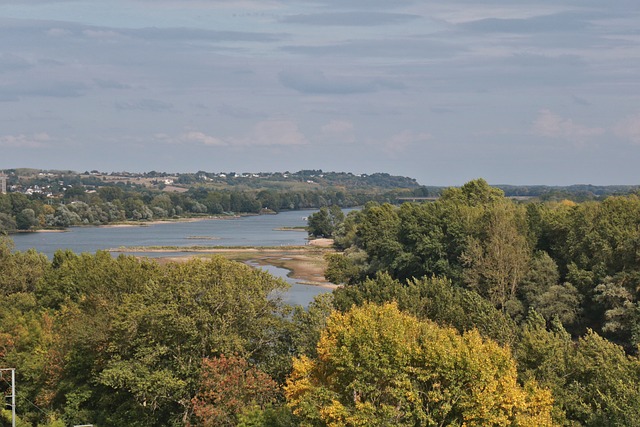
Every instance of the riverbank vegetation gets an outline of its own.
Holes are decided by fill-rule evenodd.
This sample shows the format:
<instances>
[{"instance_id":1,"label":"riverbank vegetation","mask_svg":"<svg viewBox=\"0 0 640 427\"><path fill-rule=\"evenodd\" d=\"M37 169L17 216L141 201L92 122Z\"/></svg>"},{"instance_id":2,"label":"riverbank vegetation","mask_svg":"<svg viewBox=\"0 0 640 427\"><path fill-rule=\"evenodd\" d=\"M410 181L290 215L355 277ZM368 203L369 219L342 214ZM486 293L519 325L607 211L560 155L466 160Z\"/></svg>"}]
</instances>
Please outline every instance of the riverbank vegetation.
<instances>
[{"instance_id":1,"label":"riverbank vegetation","mask_svg":"<svg viewBox=\"0 0 640 427\"><path fill-rule=\"evenodd\" d=\"M0 233L44 229L63 229L70 226L115 224L170 220L181 218L220 216L243 214L276 213L285 210L313 209L362 206L368 202L392 203L419 198L436 198L444 191L445 187L421 186L414 179L382 173L355 175L351 173L305 170L296 172L254 173L213 173L205 172L174 174L153 171L145 173L102 173L95 171L80 173L69 171L46 171L31 169L11 169L3 171L7 174L9 194L0 194ZM566 199L578 201L599 199L611 194L626 194L639 191L635 186L611 186L607 187L585 186L556 187L536 186L503 186L507 196L523 199L557 200ZM326 228L318 237L327 234Z\"/></svg>"},{"instance_id":2,"label":"riverbank vegetation","mask_svg":"<svg viewBox=\"0 0 640 427\"><path fill-rule=\"evenodd\" d=\"M21 169L8 171L8 194L0 194L0 232L5 231L64 228L81 225L99 225L194 217L218 216L240 214L276 213L283 210L295 210L317 208L334 205L342 207L360 206L369 201L392 202L401 195L423 194L424 190L413 179L385 174L359 175L318 171L248 174L227 173L213 174L204 172L171 175L155 172L140 174L103 174L96 171L79 174L68 171L42 171Z\"/></svg>"},{"instance_id":3,"label":"riverbank vegetation","mask_svg":"<svg viewBox=\"0 0 640 427\"><path fill-rule=\"evenodd\" d=\"M609 197L602 201L514 201L480 179L458 188L447 189L437 201L396 205L374 202L331 223L337 252L328 252L326 277L344 286L317 298L307 309L289 307L276 297L287 284L260 271L220 257L160 262L101 252L94 255L58 252L51 261L36 252L13 252L7 239L0 247L0 365L17 368L19 425L50 426L79 424L145 426L345 426L367 425L640 426L640 305L640 199L634 195Z\"/></svg>"}]
</instances>

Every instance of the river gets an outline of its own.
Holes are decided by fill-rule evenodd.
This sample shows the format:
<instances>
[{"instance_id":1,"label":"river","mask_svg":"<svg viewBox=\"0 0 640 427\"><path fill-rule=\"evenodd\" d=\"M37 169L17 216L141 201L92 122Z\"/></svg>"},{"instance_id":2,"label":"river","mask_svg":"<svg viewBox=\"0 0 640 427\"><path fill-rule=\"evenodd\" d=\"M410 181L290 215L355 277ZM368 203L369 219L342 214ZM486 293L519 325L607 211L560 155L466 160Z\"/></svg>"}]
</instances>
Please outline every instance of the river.
<instances>
[{"instance_id":1,"label":"river","mask_svg":"<svg viewBox=\"0 0 640 427\"><path fill-rule=\"evenodd\" d=\"M173 246L177 247L206 246L301 246L306 244L306 233L298 231L282 231L286 227L298 227L306 225L306 217L314 211L290 211L272 215L261 215L219 219L206 219L190 222L168 222L137 226L115 227L72 227L64 232L46 232L20 233L11 236L14 241L16 250L23 251L33 248L51 258L58 249L68 249L78 253L94 253L99 250L145 246ZM315 295L330 291L330 289L302 284L287 276L288 270L272 266L261 267L275 276L283 278L291 285L291 289L283 296L284 300L292 304L308 305ZM185 254L183 252L167 253L151 253L141 252L134 254L152 257L177 256Z\"/></svg>"}]
</instances>

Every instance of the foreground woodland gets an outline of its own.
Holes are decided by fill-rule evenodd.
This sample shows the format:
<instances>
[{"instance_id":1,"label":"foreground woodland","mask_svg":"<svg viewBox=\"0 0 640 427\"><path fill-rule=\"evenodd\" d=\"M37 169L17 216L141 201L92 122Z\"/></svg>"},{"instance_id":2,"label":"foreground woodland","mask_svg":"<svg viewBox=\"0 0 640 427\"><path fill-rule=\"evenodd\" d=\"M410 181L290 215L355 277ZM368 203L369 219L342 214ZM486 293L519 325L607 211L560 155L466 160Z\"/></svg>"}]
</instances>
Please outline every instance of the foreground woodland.
<instances>
[{"instance_id":1,"label":"foreground woodland","mask_svg":"<svg viewBox=\"0 0 640 427\"><path fill-rule=\"evenodd\" d=\"M287 284L263 272L220 257L164 264L122 255L57 253L52 260L33 251L13 252L9 238L0 244L0 366L17 368L19 426L57 426L85 424L100 426L515 426L640 426L640 363L637 356L640 339L640 200L636 195L610 197L600 202L513 202L481 179L444 191L437 201L399 206L371 203L345 217L335 209L324 209L310 217L310 234L333 237L340 252L328 255L327 279L344 286L315 300L307 309L287 306L278 297ZM0 425L9 425L10 412L4 411ZM0 380L0 391L7 392L6 377Z\"/></svg>"}]
</instances>

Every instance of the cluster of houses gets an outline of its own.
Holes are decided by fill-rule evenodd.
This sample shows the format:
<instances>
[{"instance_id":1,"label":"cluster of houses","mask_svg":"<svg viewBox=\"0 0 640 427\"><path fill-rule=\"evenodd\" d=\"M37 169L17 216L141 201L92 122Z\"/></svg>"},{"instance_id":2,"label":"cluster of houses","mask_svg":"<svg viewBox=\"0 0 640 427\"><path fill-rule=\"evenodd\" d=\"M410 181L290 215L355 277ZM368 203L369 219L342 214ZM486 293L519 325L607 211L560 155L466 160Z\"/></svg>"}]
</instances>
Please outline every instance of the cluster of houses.
<instances>
[{"instance_id":1,"label":"cluster of houses","mask_svg":"<svg viewBox=\"0 0 640 427\"><path fill-rule=\"evenodd\" d=\"M223 172L213 173L200 171L194 174L172 174L155 172L143 173L117 172L106 173L95 170L78 174L82 179L96 179L106 184L124 182L139 185L154 186L161 184L172 186L198 181L203 182L227 181L231 179L274 179L297 180L311 184L318 184L318 180L327 176L320 170L315 171L285 172L263 172L257 173L247 172L243 173L229 172ZM10 186L8 176L0 172L0 194L9 192L18 192L28 195L38 195L50 198L60 198L71 185L66 185L62 178L75 173L71 172L41 171L40 172L26 175L27 181L21 180L16 184ZM87 192L91 192L95 185L85 185ZM368 176L349 174L358 178ZM184 180L185 175L190 176L192 180Z\"/></svg>"}]
</instances>

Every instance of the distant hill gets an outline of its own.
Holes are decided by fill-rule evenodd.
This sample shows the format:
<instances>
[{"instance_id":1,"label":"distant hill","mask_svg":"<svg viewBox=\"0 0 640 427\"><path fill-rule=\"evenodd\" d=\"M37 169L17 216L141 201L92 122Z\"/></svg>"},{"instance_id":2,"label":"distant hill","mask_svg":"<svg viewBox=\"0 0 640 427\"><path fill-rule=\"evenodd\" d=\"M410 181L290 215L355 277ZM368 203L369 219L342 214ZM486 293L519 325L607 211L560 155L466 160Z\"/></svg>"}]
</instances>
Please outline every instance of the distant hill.
<instances>
[{"instance_id":1,"label":"distant hill","mask_svg":"<svg viewBox=\"0 0 640 427\"><path fill-rule=\"evenodd\" d=\"M69 188L75 186L82 186L89 190L109 186L117 186L127 188L172 191L186 191L197 188L210 190L253 191L269 190L280 191L302 191L319 190L352 191L377 194L389 192L399 192L398 196L421 197L436 197L447 187L422 185L413 178L393 175L386 173L356 174L349 172L326 172L322 170L303 170L295 172L212 172L200 171L193 173L178 173L152 171L143 173L86 171L81 173L65 170L44 170L28 168L17 168L2 170L8 177L8 185L14 191L25 192L30 189L52 195L61 194ZM640 185L622 185L600 186L578 184L567 186L526 185L493 185L503 190L508 197L538 198L544 200L554 200L569 199L577 201L599 199L612 195L623 195L640 191Z\"/></svg>"},{"instance_id":2,"label":"distant hill","mask_svg":"<svg viewBox=\"0 0 640 427\"><path fill-rule=\"evenodd\" d=\"M296 172L211 172L199 171L195 173L171 173L154 171L142 173L85 171L81 173L70 171L23 169L8 169L4 171L9 176L9 184L20 190L32 187L61 189L65 186L82 185L86 187L99 187L116 185L128 187L141 187L162 189L168 187L188 189L194 187L202 187L214 189L245 190L301 190L334 188L353 189L368 191L385 191L397 189L417 189L421 186L415 179L401 176L394 176L387 173L357 174L346 172L325 172L321 170L303 170Z\"/></svg>"}]
</instances>

